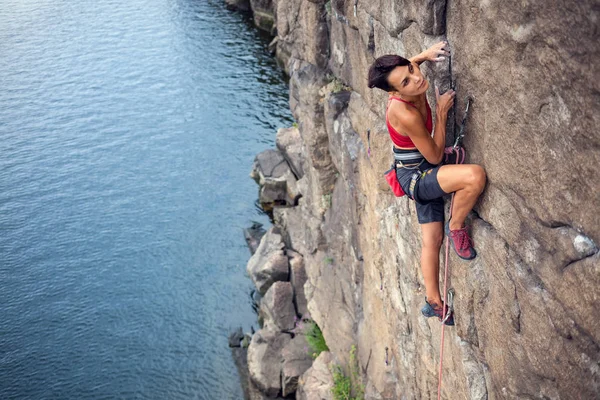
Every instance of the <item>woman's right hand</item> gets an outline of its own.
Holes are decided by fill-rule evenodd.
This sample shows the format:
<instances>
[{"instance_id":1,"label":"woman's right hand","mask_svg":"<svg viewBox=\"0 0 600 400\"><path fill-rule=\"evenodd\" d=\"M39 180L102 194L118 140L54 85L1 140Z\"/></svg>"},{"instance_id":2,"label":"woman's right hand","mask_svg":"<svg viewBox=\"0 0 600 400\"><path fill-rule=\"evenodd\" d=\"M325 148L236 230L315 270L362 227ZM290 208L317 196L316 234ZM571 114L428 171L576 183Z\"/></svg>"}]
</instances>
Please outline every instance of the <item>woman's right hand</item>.
<instances>
[{"instance_id":1,"label":"woman's right hand","mask_svg":"<svg viewBox=\"0 0 600 400\"><path fill-rule=\"evenodd\" d=\"M438 86L435 87L436 99L436 103L437 113L441 113L442 115L446 115L453 105L455 95L455 91L451 89L444 93L445 94L440 95Z\"/></svg>"}]
</instances>

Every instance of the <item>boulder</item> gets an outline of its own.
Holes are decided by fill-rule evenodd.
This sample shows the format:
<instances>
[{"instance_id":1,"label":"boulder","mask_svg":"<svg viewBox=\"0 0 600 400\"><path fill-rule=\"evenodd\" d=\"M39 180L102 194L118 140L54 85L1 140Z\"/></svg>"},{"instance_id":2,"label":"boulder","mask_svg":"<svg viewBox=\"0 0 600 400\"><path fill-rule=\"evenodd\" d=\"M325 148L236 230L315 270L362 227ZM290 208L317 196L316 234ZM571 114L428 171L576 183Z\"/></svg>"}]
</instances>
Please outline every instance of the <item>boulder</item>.
<instances>
[{"instance_id":1,"label":"boulder","mask_svg":"<svg viewBox=\"0 0 600 400\"><path fill-rule=\"evenodd\" d=\"M288 258L284 252L284 244L281 235L276 227L271 227L262 238L258 247L255 253L248 262L247 267L247 272L253 281L260 294L264 295L272 284L277 281L287 281L289 277L289 271Z\"/></svg>"},{"instance_id":2,"label":"boulder","mask_svg":"<svg viewBox=\"0 0 600 400\"><path fill-rule=\"evenodd\" d=\"M290 335L288 334L261 329L254 334L251 342L248 348L248 366L250 378L255 385L265 394L270 397L278 396L281 391L282 349L290 342Z\"/></svg>"},{"instance_id":3,"label":"boulder","mask_svg":"<svg viewBox=\"0 0 600 400\"><path fill-rule=\"evenodd\" d=\"M279 128L276 135L276 146L286 160L298 180L304 175L303 165L304 163L303 156L303 148L302 139L298 127L293 127L289 128Z\"/></svg>"},{"instance_id":4,"label":"boulder","mask_svg":"<svg viewBox=\"0 0 600 400\"><path fill-rule=\"evenodd\" d=\"M296 315L293 300L293 289L290 282L274 282L268 290L261 301L260 310L260 314L263 318L264 322L264 328L273 330L286 331L293 329L295 326Z\"/></svg>"},{"instance_id":5,"label":"boulder","mask_svg":"<svg viewBox=\"0 0 600 400\"><path fill-rule=\"evenodd\" d=\"M313 360L309 353L310 353L306 339L304 334L298 334L283 348L282 353L283 362L282 371L282 394L284 397L296 392L299 377L307 370L311 367Z\"/></svg>"},{"instance_id":6,"label":"boulder","mask_svg":"<svg viewBox=\"0 0 600 400\"><path fill-rule=\"evenodd\" d=\"M260 186L259 193L259 201L265 211L270 211L275 205L295 205L297 200L300 196L297 185L297 179L282 153L278 150L273 149L269 149L262 152L257 155L250 175Z\"/></svg>"},{"instance_id":7,"label":"boulder","mask_svg":"<svg viewBox=\"0 0 600 400\"><path fill-rule=\"evenodd\" d=\"M333 376L330 369L333 359L331 352L322 352L314 361L312 365L299 379L296 394L296 400L333 400L332 390L333 386Z\"/></svg>"},{"instance_id":8,"label":"boulder","mask_svg":"<svg viewBox=\"0 0 600 400\"><path fill-rule=\"evenodd\" d=\"M302 255L292 250L288 250L287 253L289 258L290 270L290 281L293 288L293 299L297 314L304 316L308 313L307 305L307 301L304 290L304 284L306 283L307 277L304 264L304 259Z\"/></svg>"},{"instance_id":9,"label":"boulder","mask_svg":"<svg viewBox=\"0 0 600 400\"><path fill-rule=\"evenodd\" d=\"M235 364L240 378L240 381L244 395L244 400L272 400L274 397L269 397L261 391L251 379L250 380L248 365L248 345L244 346L244 342L250 343L251 339L247 333L244 336L241 347L239 341L237 346L231 347L232 355ZM238 331L235 331L230 337L230 347L232 338L234 342L239 338ZM281 399L279 396L277 399Z\"/></svg>"},{"instance_id":10,"label":"boulder","mask_svg":"<svg viewBox=\"0 0 600 400\"><path fill-rule=\"evenodd\" d=\"M250 176L257 181L259 185L263 185L265 179L270 178L275 179L279 178L285 174L289 167L283 155L280 151L273 149L267 149L258 154L255 158L253 169Z\"/></svg>"}]
</instances>

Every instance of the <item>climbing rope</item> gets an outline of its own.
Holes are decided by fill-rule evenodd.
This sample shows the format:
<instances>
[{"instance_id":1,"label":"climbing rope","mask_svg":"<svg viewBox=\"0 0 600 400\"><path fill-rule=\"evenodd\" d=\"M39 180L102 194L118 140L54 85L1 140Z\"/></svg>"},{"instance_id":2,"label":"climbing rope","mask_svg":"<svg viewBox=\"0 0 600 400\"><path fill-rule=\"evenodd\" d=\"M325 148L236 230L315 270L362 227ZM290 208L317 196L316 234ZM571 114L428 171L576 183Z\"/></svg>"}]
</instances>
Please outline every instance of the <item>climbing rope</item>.
<instances>
[{"instance_id":1,"label":"climbing rope","mask_svg":"<svg viewBox=\"0 0 600 400\"><path fill-rule=\"evenodd\" d=\"M443 368L443 358L445 323L450 316L453 310L454 290L452 289L447 290L448 265L449 255L449 235L446 236L445 251L444 282L443 287L444 298L443 299L443 316L441 324L440 360L439 365L438 390L438 395L437 400L441 399L442 378ZM464 162L464 150L459 146L464 136L464 129L472 98L468 97L466 100L466 107L459 131L453 146L447 151L447 154L455 153L456 157L456 164ZM451 199L449 219L451 219L454 199L454 194L453 192Z\"/></svg>"}]
</instances>

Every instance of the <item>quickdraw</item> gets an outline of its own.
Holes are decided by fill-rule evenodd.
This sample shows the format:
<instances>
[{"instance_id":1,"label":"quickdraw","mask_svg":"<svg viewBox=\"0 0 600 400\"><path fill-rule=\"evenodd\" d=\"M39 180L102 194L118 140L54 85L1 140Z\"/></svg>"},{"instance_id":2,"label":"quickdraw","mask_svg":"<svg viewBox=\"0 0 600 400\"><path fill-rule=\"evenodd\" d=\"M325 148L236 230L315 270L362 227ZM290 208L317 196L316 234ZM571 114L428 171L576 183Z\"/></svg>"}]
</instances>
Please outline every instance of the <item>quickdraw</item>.
<instances>
[{"instance_id":1,"label":"quickdraw","mask_svg":"<svg viewBox=\"0 0 600 400\"><path fill-rule=\"evenodd\" d=\"M473 99L471 96L468 96L466 100L466 106L462 121L461 120L461 125L459 129L459 133L456 138L454 143L453 148L456 149L458 148L460 143L464 137L465 136L464 132L465 126L469 111L470 107L470 104Z\"/></svg>"}]
</instances>

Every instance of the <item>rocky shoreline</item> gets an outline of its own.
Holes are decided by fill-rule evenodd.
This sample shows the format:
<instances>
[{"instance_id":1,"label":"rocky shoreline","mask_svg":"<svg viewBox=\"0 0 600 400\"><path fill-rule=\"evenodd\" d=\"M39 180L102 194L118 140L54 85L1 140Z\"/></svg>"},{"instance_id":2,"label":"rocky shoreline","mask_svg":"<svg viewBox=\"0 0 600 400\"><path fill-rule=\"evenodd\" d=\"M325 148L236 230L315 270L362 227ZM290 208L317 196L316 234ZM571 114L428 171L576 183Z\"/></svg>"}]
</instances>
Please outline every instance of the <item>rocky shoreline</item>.
<instances>
[{"instance_id":1,"label":"rocky shoreline","mask_svg":"<svg viewBox=\"0 0 600 400\"><path fill-rule=\"evenodd\" d=\"M243 340L248 343L248 385L256 390L248 398L332 399L341 382L351 382L353 397L369 399L412 399L437 397L440 325L419 315L424 294L419 263L421 241L413 204L407 198L394 198L382 175L392 161L385 123L386 93L366 88L366 70L377 56L393 53L411 57L444 38L452 45L452 61L422 66L432 88L456 84L459 105L467 95L475 98L465 142L471 162L485 166L489 182L469 221L479 256L468 264L451 256L449 278L455 291L456 326L446 331L442 398L494 399L499 398L592 399L600 390L600 298L596 295L600 280L600 214L600 185L591 166L600 165L597 62L600 52L597 27L598 11L591 1L535 4L518 0L499 3L475 0L455 2L410 0L362 2L347 0L225 0L230 7L251 12L256 25L276 36L270 46L290 79L290 108L298 125L278 131L277 146L258 155L251 176L258 182L260 202L273 216L274 225L262 238L248 264L248 272L263 297L258 307L262 329ZM314 320L329 348L313 360L306 350L298 325ZM462 110L449 117L447 144ZM435 104L433 89L428 92L429 104Z\"/></svg>"},{"instance_id":2,"label":"rocky shoreline","mask_svg":"<svg viewBox=\"0 0 600 400\"><path fill-rule=\"evenodd\" d=\"M303 256L286 245L284 238L289 236L277 222L266 232L255 226L245 230L245 236L252 255L247 265L247 272L254 284L259 295L258 318L260 330L247 335L240 330L231 333L229 342L242 381L246 400L289 398L303 399L330 398L333 381L331 366L334 361L332 355L327 351L322 352L313 360L314 353L306 339L308 324L315 323L310 318L304 288L307 278ZM267 149L257 156L250 176L259 184L259 202L264 210L271 213L277 212L277 207L294 207L301 196L298 190L298 179L302 178L303 170L299 149L301 143L298 128L281 128L277 134L277 149Z\"/></svg>"}]
</instances>

